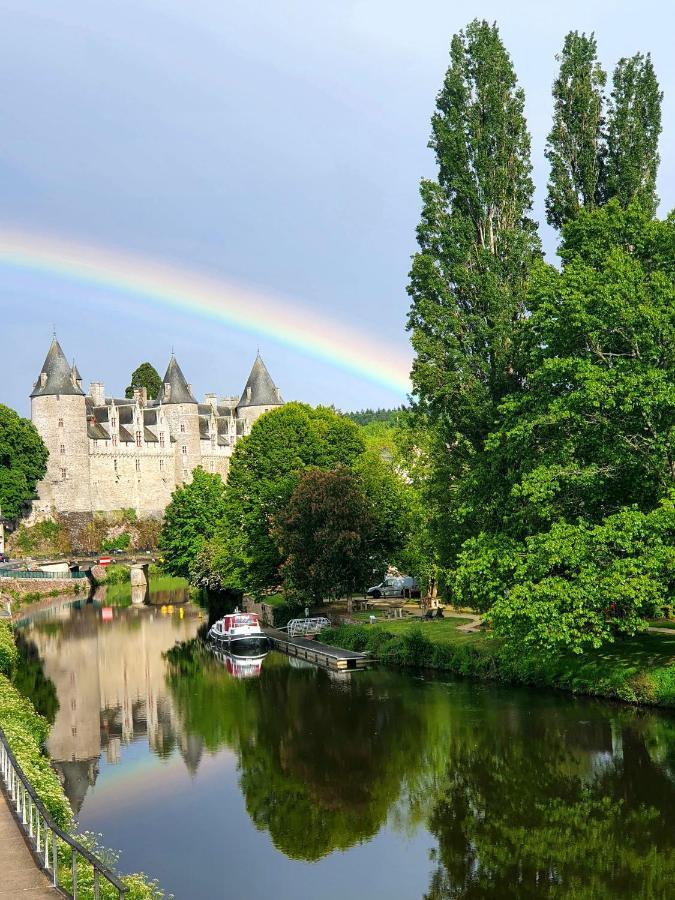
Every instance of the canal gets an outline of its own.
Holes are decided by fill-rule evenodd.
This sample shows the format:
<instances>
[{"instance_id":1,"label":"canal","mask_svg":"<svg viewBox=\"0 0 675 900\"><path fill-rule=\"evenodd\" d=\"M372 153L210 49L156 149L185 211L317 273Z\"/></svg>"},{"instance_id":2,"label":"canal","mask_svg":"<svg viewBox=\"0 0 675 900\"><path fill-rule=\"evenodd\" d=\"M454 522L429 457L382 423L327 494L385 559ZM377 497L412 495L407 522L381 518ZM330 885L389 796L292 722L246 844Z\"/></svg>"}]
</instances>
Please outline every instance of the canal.
<instances>
[{"instance_id":1,"label":"canal","mask_svg":"<svg viewBox=\"0 0 675 900\"><path fill-rule=\"evenodd\" d=\"M180 900L231 898L290 900L365 898L449 900L453 898L668 898L675 894L675 715L561 695L380 670L337 676L270 652L259 668L209 656L189 644L165 658L176 642L189 642L202 623L195 608L180 604L181 595L153 596L157 606L128 606L120 590L93 603L64 603L24 621L22 683L53 723L48 748L82 829L102 833L104 844L122 851L120 866L126 871L145 871Z\"/></svg>"}]
</instances>

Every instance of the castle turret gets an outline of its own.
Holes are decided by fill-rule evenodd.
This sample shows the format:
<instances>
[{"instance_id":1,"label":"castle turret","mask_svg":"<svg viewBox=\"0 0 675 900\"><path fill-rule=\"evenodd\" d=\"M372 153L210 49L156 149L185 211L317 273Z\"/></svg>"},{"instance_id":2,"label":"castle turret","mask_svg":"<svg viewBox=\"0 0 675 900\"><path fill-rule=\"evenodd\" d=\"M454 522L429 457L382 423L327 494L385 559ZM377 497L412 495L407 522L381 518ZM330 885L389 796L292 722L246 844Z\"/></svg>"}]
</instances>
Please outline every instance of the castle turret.
<instances>
[{"instance_id":1,"label":"castle turret","mask_svg":"<svg viewBox=\"0 0 675 900\"><path fill-rule=\"evenodd\" d=\"M46 476L39 486L38 512L48 514L55 510L62 512L88 512L91 508L89 456L85 398L81 386L81 379L75 367L69 364L55 336L31 394L31 417L49 452Z\"/></svg>"},{"instance_id":2,"label":"castle turret","mask_svg":"<svg viewBox=\"0 0 675 900\"><path fill-rule=\"evenodd\" d=\"M180 485L190 480L193 469L201 464L201 455L198 405L174 355L172 354L158 397L175 443L175 472L176 484Z\"/></svg>"},{"instance_id":3,"label":"castle turret","mask_svg":"<svg viewBox=\"0 0 675 900\"><path fill-rule=\"evenodd\" d=\"M244 419L248 427L262 414L284 404L280 393L273 381L259 353L258 353L236 409L238 418Z\"/></svg>"}]
</instances>

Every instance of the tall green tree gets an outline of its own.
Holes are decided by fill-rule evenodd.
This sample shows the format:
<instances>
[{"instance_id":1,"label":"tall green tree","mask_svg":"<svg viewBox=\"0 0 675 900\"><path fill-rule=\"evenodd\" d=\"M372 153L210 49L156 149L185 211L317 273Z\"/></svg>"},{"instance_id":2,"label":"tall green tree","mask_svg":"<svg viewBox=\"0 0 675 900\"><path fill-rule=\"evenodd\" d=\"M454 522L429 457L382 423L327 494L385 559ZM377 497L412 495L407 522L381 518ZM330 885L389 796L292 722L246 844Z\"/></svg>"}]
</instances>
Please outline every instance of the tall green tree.
<instances>
[{"instance_id":1,"label":"tall green tree","mask_svg":"<svg viewBox=\"0 0 675 900\"><path fill-rule=\"evenodd\" d=\"M413 259L408 291L412 300L408 323L416 356L411 375L420 413L437 433L433 483L441 489L434 502L440 518L452 503L451 494L474 465L504 397L519 387L516 330L524 315L526 289L533 263L541 254L535 224L529 216L532 200L530 141L525 122L523 90L518 87L514 68L495 25L476 20L452 39L449 67L435 107L430 144L436 155L438 179L421 181L422 217L417 233L419 248ZM463 523L444 523L444 562L449 562L462 540Z\"/></svg>"},{"instance_id":2,"label":"tall green tree","mask_svg":"<svg viewBox=\"0 0 675 900\"><path fill-rule=\"evenodd\" d=\"M0 404L0 505L4 517L10 520L15 520L19 518L24 508L33 498L37 484L46 475L48 452L35 426L28 420L21 417L13 410Z\"/></svg>"},{"instance_id":3,"label":"tall green tree","mask_svg":"<svg viewBox=\"0 0 675 900\"><path fill-rule=\"evenodd\" d=\"M281 571L286 596L319 604L325 599L337 599L364 590L374 571L381 571L386 562L386 551L377 524L376 513L360 486L358 477L345 466L330 472L310 468L302 472L288 502L276 516L273 528L273 536L283 560Z\"/></svg>"},{"instance_id":4,"label":"tall green tree","mask_svg":"<svg viewBox=\"0 0 675 900\"><path fill-rule=\"evenodd\" d=\"M280 584L279 566L283 560L271 535L273 519L289 500L301 472L309 466L331 471L341 465L350 467L365 448L359 426L325 406L314 408L298 403L288 403L257 420L246 438L237 443L232 457L226 491L226 509L212 543L200 558L198 577L208 584L216 577L222 586L261 593Z\"/></svg>"},{"instance_id":5,"label":"tall green tree","mask_svg":"<svg viewBox=\"0 0 675 900\"><path fill-rule=\"evenodd\" d=\"M606 83L606 76L597 59L597 45L594 35L586 36L575 31L567 33L561 54L556 57L560 63L559 73L553 85L554 112L553 125L548 137L546 156L551 166L546 203L547 222L559 230L565 222L575 217L581 207L592 209L601 202L604 158L603 113L603 90Z\"/></svg>"},{"instance_id":6,"label":"tall green tree","mask_svg":"<svg viewBox=\"0 0 675 900\"><path fill-rule=\"evenodd\" d=\"M655 214L658 203L656 192L656 179L659 162L658 143L661 131L661 106L663 95L659 88L650 55L638 53L632 57L620 59L613 74L613 87L608 114L606 193L607 199L616 198L624 207L635 201L650 217Z\"/></svg>"},{"instance_id":7,"label":"tall green tree","mask_svg":"<svg viewBox=\"0 0 675 900\"><path fill-rule=\"evenodd\" d=\"M223 515L225 510L224 498L225 486L219 475L208 473L199 467L192 472L192 481L175 491L169 504L166 509L159 541L159 548L164 557L163 568L175 576L189 577L190 567L197 555L214 533L217 523Z\"/></svg>"},{"instance_id":8,"label":"tall green tree","mask_svg":"<svg viewBox=\"0 0 675 900\"><path fill-rule=\"evenodd\" d=\"M131 384L125 389L125 397L131 399L134 395L134 389L146 388L148 399L154 399L158 396L161 385L161 377L151 363L147 362L143 362L133 372L131 378Z\"/></svg>"}]
</instances>

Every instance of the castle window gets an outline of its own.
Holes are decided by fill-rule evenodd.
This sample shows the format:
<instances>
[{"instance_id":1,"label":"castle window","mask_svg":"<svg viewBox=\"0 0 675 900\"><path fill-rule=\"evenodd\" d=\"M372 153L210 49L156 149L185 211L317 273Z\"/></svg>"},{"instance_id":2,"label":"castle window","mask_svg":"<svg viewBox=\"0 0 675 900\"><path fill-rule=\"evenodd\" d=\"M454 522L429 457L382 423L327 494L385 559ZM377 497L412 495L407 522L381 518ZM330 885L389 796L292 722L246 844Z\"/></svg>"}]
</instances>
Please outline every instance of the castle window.
<instances>
[{"instance_id":1,"label":"castle window","mask_svg":"<svg viewBox=\"0 0 675 900\"><path fill-rule=\"evenodd\" d=\"M164 461L165 460L161 459L159 461L159 470L162 471L164 470Z\"/></svg>"},{"instance_id":2,"label":"castle window","mask_svg":"<svg viewBox=\"0 0 675 900\"><path fill-rule=\"evenodd\" d=\"M164 432L160 432L159 439L160 448L164 448L165 444L165 439Z\"/></svg>"},{"instance_id":3,"label":"castle window","mask_svg":"<svg viewBox=\"0 0 675 900\"><path fill-rule=\"evenodd\" d=\"M66 470L65 468L61 468L60 472L61 474L61 480L66 480Z\"/></svg>"},{"instance_id":4,"label":"castle window","mask_svg":"<svg viewBox=\"0 0 675 900\"><path fill-rule=\"evenodd\" d=\"M118 469L118 460L115 458L113 461L114 468L114 472L117 473Z\"/></svg>"},{"instance_id":5,"label":"castle window","mask_svg":"<svg viewBox=\"0 0 675 900\"><path fill-rule=\"evenodd\" d=\"M136 472L140 472L140 460L138 459L136 459L135 464Z\"/></svg>"},{"instance_id":6,"label":"castle window","mask_svg":"<svg viewBox=\"0 0 675 900\"><path fill-rule=\"evenodd\" d=\"M213 472L215 471L215 460L211 459L210 462L210 471Z\"/></svg>"},{"instance_id":7,"label":"castle window","mask_svg":"<svg viewBox=\"0 0 675 900\"><path fill-rule=\"evenodd\" d=\"M112 428L116 428L117 426L117 422L116 418L111 418L111 423L110 423Z\"/></svg>"},{"instance_id":8,"label":"castle window","mask_svg":"<svg viewBox=\"0 0 675 900\"><path fill-rule=\"evenodd\" d=\"M213 435L211 437L211 447L214 448L216 447L216 437L217 436Z\"/></svg>"},{"instance_id":9,"label":"castle window","mask_svg":"<svg viewBox=\"0 0 675 900\"><path fill-rule=\"evenodd\" d=\"M136 446L140 447L142 442L142 435L141 431L136 431Z\"/></svg>"},{"instance_id":10,"label":"castle window","mask_svg":"<svg viewBox=\"0 0 675 900\"><path fill-rule=\"evenodd\" d=\"M188 471L187 469L183 469L183 480L186 481L188 477Z\"/></svg>"},{"instance_id":11,"label":"castle window","mask_svg":"<svg viewBox=\"0 0 675 900\"><path fill-rule=\"evenodd\" d=\"M64 425L64 423L63 418L59 418L58 421L58 427L63 427Z\"/></svg>"},{"instance_id":12,"label":"castle window","mask_svg":"<svg viewBox=\"0 0 675 900\"><path fill-rule=\"evenodd\" d=\"M183 423L181 423L180 428L181 433L185 433L185 424Z\"/></svg>"},{"instance_id":13,"label":"castle window","mask_svg":"<svg viewBox=\"0 0 675 900\"><path fill-rule=\"evenodd\" d=\"M118 440L116 435L113 435L112 438L112 446L115 447L117 446Z\"/></svg>"},{"instance_id":14,"label":"castle window","mask_svg":"<svg viewBox=\"0 0 675 900\"><path fill-rule=\"evenodd\" d=\"M182 453L183 455L187 455L187 449L186 445L183 445L182 448Z\"/></svg>"},{"instance_id":15,"label":"castle window","mask_svg":"<svg viewBox=\"0 0 675 900\"><path fill-rule=\"evenodd\" d=\"M61 454L65 454L65 446L66 445L62 444L60 446L60 452Z\"/></svg>"}]
</instances>

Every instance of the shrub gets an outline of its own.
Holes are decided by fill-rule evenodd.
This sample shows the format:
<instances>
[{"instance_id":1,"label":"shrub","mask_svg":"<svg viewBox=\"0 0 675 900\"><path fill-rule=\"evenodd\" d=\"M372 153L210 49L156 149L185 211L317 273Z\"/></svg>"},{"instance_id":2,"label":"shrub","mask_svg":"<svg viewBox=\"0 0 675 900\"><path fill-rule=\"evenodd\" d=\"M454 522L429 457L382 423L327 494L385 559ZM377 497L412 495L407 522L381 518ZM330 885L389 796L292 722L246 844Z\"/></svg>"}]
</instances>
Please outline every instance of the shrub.
<instances>
[{"instance_id":1,"label":"shrub","mask_svg":"<svg viewBox=\"0 0 675 900\"><path fill-rule=\"evenodd\" d=\"M105 581L106 584L119 584L131 582L131 571L129 567L117 564L112 564L107 567Z\"/></svg>"},{"instance_id":2,"label":"shrub","mask_svg":"<svg viewBox=\"0 0 675 900\"><path fill-rule=\"evenodd\" d=\"M127 550L129 547L131 542L131 538L129 534L124 532L115 537L103 540L102 543L102 549L108 552L116 550Z\"/></svg>"},{"instance_id":3,"label":"shrub","mask_svg":"<svg viewBox=\"0 0 675 900\"><path fill-rule=\"evenodd\" d=\"M18 652L16 647L11 629L10 623L5 621L0 621L0 674L7 676L11 675L18 661Z\"/></svg>"}]
</instances>

